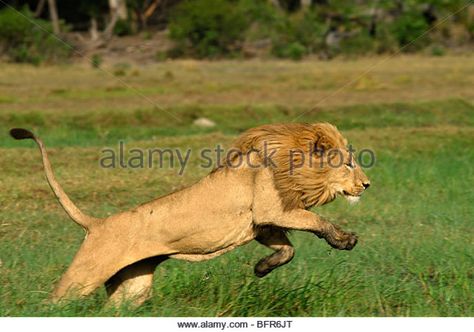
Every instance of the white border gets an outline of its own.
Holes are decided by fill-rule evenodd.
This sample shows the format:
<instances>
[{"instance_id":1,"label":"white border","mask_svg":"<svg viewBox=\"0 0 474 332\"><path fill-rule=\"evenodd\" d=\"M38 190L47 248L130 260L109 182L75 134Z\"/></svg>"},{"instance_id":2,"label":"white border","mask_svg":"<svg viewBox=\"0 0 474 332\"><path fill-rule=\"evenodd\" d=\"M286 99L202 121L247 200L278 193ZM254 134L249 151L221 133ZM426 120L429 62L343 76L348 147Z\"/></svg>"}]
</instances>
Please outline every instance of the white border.
<instances>
[{"instance_id":1,"label":"white border","mask_svg":"<svg viewBox=\"0 0 474 332\"><path fill-rule=\"evenodd\" d=\"M2 331L11 331L86 332L99 331L108 332L125 331L129 332L148 331L163 331L167 332L182 331L222 331L222 328L178 328L178 322L217 323L228 325L237 322L244 322L248 323L248 328L224 328L225 331L310 331L323 331L378 332L441 331L445 332L452 330L471 331L474 326L474 318L294 318L290 317L268 318L246 318L242 317L218 318L211 317L205 318L198 317L194 318L185 317L181 318L173 318L0 318L0 327ZM280 328L270 328L268 322L279 322ZM291 320L291 326L286 322Z\"/></svg>"}]
</instances>

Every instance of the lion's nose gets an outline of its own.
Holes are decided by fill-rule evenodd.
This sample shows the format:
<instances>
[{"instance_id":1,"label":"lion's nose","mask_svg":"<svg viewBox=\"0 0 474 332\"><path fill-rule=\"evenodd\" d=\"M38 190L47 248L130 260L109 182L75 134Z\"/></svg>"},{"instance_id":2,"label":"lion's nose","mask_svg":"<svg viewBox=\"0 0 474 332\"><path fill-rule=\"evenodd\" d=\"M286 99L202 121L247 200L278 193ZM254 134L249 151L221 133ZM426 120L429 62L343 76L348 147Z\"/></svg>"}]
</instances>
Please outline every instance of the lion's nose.
<instances>
[{"instance_id":1,"label":"lion's nose","mask_svg":"<svg viewBox=\"0 0 474 332\"><path fill-rule=\"evenodd\" d=\"M364 189L366 189L370 186L370 182L365 182L364 184L363 182Z\"/></svg>"}]
</instances>

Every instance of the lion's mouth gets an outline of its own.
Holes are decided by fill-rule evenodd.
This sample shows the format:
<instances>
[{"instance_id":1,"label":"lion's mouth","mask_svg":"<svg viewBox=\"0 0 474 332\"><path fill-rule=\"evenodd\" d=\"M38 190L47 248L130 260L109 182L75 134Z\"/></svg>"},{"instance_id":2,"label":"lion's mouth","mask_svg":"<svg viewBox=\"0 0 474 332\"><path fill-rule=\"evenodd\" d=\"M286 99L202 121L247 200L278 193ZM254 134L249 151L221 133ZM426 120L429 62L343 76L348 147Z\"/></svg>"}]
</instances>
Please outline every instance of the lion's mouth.
<instances>
[{"instance_id":1,"label":"lion's mouth","mask_svg":"<svg viewBox=\"0 0 474 332\"><path fill-rule=\"evenodd\" d=\"M361 195L355 195L348 192L344 190L343 189L343 194L344 196L349 202L353 204L358 202L360 198Z\"/></svg>"},{"instance_id":2,"label":"lion's mouth","mask_svg":"<svg viewBox=\"0 0 474 332\"><path fill-rule=\"evenodd\" d=\"M343 191L344 196L356 197L360 197L361 195L362 194L355 195L357 194L352 194L344 190Z\"/></svg>"}]
</instances>

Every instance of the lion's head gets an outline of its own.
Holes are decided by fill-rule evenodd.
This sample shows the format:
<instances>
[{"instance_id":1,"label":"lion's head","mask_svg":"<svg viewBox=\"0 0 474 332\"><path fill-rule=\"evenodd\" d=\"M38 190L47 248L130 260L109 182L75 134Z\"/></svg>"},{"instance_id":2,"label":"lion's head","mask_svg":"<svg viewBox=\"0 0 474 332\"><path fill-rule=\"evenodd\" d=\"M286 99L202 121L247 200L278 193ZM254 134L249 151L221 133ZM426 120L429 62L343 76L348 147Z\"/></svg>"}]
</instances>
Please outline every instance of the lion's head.
<instances>
[{"instance_id":1,"label":"lion's head","mask_svg":"<svg viewBox=\"0 0 474 332\"><path fill-rule=\"evenodd\" d=\"M347 141L333 125L326 123L317 123L313 124L288 124L266 125L248 130L235 141L234 148L245 154L255 152L259 157L262 164L272 169L274 176L275 185L279 192L285 209L308 208L325 204L335 199L337 195L345 196L350 202L356 202L364 191L370 184L369 180L355 160L347 145Z\"/></svg>"}]
</instances>

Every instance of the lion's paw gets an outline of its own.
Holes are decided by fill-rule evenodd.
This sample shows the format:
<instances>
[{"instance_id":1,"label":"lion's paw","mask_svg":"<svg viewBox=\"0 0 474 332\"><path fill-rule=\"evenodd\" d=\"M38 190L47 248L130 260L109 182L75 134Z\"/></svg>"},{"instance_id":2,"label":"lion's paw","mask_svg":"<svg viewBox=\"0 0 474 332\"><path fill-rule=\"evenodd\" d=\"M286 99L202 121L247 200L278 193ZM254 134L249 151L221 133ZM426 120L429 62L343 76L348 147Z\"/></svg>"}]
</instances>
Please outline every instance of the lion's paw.
<instances>
[{"instance_id":1,"label":"lion's paw","mask_svg":"<svg viewBox=\"0 0 474 332\"><path fill-rule=\"evenodd\" d=\"M358 241L358 238L356 234L352 232L348 233L344 232L344 233L339 235L337 238L329 239L327 241L333 248L341 250L352 250L356 245Z\"/></svg>"},{"instance_id":2,"label":"lion's paw","mask_svg":"<svg viewBox=\"0 0 474 332\"><path fill-rule=\"evenodd\" d=\"M257 264L254 269L254 273L257 277L262 278L272 271L266 264L262 264L263 258L262 261Z\"/></svg>"}]
</instances>

